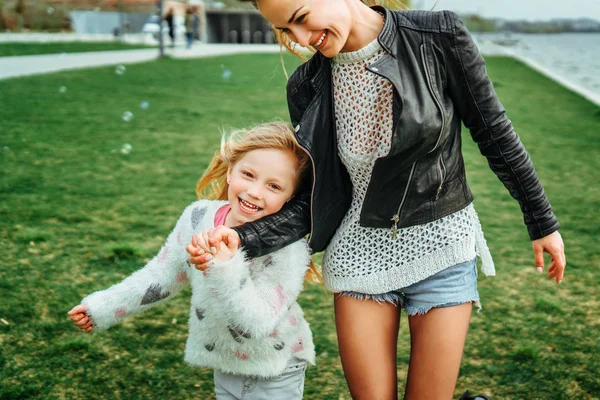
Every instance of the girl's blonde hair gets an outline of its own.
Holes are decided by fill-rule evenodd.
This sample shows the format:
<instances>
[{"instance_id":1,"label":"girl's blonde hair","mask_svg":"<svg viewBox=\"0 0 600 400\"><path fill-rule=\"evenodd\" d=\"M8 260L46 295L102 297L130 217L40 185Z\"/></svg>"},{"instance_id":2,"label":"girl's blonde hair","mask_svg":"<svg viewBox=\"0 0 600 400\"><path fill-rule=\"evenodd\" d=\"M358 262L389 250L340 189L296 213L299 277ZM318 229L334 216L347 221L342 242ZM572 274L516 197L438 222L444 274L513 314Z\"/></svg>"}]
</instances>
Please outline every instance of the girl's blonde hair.
<instances>
[{"instance_id":1,"label":"girl's blonde hair","mask_svg":"<svg viewBox=\"0 0 600 400\"><path fill-rule=\"evenodd\" d=\"M261 149L273 149L292 152L297 162L295 171L296 173L295 192L297 192L305 180L305 176L310 167L310 160L308 154L298 145L291 125L280 121L274 121L257 125L249 129L233 131L229 136L223 135L219 151L215 155L204 173L197 183L196 192L200 199L228 200L227 170L233 166L250 151ZM316 265L311 261L309 268L306 275L306 279L312 282L321 282L321 275Z\"/></svg>"},{"instance_id":2,"label":"girl's blonde hair","mask_svg":"<svg viewBox=\"0 0 600 400\"><path fill-rule=\"evenodd\" d=\"M291 40L288 35L281 31L271 24L271 28L277 41L280 45L282 49L280 53L282 65L284 68L284 72L287 78L287 72L283 63L283 48L285 48L303 61L308 60L301 52L296 49L297 43ZM409 8L399 0L361 0L361 2L370 7L379 5L389 9L399 9L401 10ZM257 9L259 0L239 0L239 1L252 4ZM315 51L310 47L306 49L313 55Z\"/></svg>"}]
</instances>

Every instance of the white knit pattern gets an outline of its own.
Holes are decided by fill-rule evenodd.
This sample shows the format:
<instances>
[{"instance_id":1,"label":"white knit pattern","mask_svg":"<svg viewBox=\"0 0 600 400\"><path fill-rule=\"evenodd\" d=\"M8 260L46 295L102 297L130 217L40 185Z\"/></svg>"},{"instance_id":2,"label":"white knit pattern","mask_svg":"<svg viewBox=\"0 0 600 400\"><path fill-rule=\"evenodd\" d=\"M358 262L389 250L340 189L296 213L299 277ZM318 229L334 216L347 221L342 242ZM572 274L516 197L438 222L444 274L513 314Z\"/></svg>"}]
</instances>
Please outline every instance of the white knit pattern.
<instances>
[{"instance_id":1,"label":"white knit pattern","mask_svg":"<svg viewBox=\"0 0 600 400\"><path fill-rule=\"evenodd\" d=\"M300 240L270 254L253 259L247 259L243 249L238 250L230 261L215 261L204 273L194 268L189 262L185 248L194 234L213 227L215 213L226 202L220 201L199 200L187 207L159 253L141 269L110 288L93 293L82 300L95 324L94 331L106 330L126 318L143 312L172 298L187 285L191 283L192 295L190 306L189 333L185 350L185 361L192 365L213 368L225 373L267 378L280 375L288 363L295 358L314 364L315 354L311 330L296 299L303 288L304 277L310 261L310 254L306 240ZM180 342L174 342L174 346L180 346Z\"/></svg>"},{"instance_id":2,"label":"white knit pattern","mask_svg":"<svg viewBox=\"0 0 600 400\"><path fill-rule=\"evenodd\" d=\"M406 287L453 265L471 260L478 254L483 260L482 271L487 275L494 275L493 262L489 254L477 215L472 205L430 223L399 229L395 239L391 236L391 229L362 227L359 223L360 214L375 161L389 153L391 147L393 87L388 80L368 71L366 67L381 58L385 53L376 40L359 51L340 54L333 59L333 76L335 112L339 155L349 173L353 186L353 196L350 208L327 249L324 259L323 272L326 287L333 292L352 291L371 294L382 293Z\"/></svg>"}]
</instances>

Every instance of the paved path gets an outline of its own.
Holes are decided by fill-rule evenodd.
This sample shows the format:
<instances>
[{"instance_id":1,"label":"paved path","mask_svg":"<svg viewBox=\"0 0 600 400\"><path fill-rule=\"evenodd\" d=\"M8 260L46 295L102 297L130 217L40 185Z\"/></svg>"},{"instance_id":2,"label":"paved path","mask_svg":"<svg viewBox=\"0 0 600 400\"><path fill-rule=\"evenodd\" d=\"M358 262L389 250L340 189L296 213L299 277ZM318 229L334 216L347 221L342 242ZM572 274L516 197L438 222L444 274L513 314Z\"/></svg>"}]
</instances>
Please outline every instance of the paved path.
<instances>
[{"instance_id":1,"label":"paved path","mask_svg":"<svg viewBox=\"0 0 600 400\"><path fill-rule=\"evenodd\" d=\"M6 79L15 77L33 75L66 70L113 65L138 63L152 60L158 57L158 49L141 49L137 50L125 50L79 53L57 54L22 56L0 57L0 79ZM243 44L197 44L190 51L186 51L182 48L167 49L166 54L176 58L197 58L222 55L248 53L274 53L279 52L279 45Z\"/></svg>"},{"instance_id":2,"label":"paved path","mask_svg":"<svg viewBox=\"0 0 600 400\"><path fill-rule=\"evenodd\" d=\"M138 63L152 60L158 57L158 49L142 49L138 50L129 50L77 53L6 57L0 57L0 80L15 77L33 75L66 70L113 65ZM197 58L222 55L248 53L275 53L281 51L278 44L204 44L198 43L189 51L179 48L166 48L166 54L176 58ZM588 100L595 104L600 105L600 96L586 88L574 84L533 61L518 55L505 48L487 41L478 44L481 51L484 55L502 55L511 56L521 60L532 68L540 72L564 86L578 93Z\"/></svg>"}]
</instances>

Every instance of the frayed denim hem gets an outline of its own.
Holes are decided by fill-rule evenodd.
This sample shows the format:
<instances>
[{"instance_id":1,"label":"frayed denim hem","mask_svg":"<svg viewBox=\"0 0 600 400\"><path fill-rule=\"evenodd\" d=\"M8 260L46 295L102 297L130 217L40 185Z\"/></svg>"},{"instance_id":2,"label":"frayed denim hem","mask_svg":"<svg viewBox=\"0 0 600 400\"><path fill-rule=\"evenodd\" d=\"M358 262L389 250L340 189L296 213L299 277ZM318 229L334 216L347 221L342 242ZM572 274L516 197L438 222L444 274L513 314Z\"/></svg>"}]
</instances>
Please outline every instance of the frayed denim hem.
<instances>
[{"instance_id":1,"label":"frayed denim hem","mask_svg":"<svg viewBox=\"0 0 600 400\"><path fill-rule=\"evenodd\" d=\"M400 305L400 307L403 303L402 295L398 293L390 292L378 294L368 294L350 291L344 291L336 294L336 295L341 296L350 297L354 298L358 300L372 300L380 304L383 303L389 303L393 304L397 306Z\"/></svg>"},{"instance_id":2,"label":"frayed denim hem","mask_svg":"<svg viewBox=\"0 0 600 400\"><path fill-rule=\"evenodd\" d=\"M446 308L461 305L467 303L472 303L476 305L477 309L477 313L481 312L482 308L479 298L474 299L456 302L446 303L442 303L442 304L419 308L415 307L409 307L410 309L405 308L408 316L423 315L430 311L431 309L436 308Z\"/></svg>"}]
</instances>

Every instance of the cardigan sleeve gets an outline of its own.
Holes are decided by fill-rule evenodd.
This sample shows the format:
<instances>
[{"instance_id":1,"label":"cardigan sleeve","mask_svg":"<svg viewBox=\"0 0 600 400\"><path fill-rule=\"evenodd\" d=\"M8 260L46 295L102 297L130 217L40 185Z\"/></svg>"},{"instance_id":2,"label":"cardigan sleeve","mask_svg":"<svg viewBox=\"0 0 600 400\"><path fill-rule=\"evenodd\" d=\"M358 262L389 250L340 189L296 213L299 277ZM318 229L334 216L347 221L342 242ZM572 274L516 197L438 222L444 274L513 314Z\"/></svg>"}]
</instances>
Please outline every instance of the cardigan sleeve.
<instances>
[{"instance_id":1,"label":"cardigan sleeve","mask_svg":"<svg viewBox=\"0 0 600 400\"><path fill-rule=\"evenodd\" d=\"M559 229L559 224L553 212L528 154L513 127L511 121L505 116L505 111L496 94L493 85L488 76L483 58L463 23L455 13L445 12L446 17L452 22L453 34L448 38L451 42L445 47L451 49L448 56L448 81L451 97L462 120L482 153L487 159L489 166L508 190L512 197L518 201L531 239L539 239Z\"/></svg>"},{"instance_id":2,"label":"cardigan sleeve","mask_svg":"<svg viewBox=\"0 0 600 400\"><path fill-rule=\"evenodd\" d=\"M301 240L279 251L260 259L247 260L243 249L238 250L231 260L224 262L216 260L206 273L206 282L218 299L224 313L222 317L226 319L232 335L242 335L246 337L264 337L272 333L275 328L288 313L290 308L296 301L303 287L304 277L310 262L310 253L305 240ZM250 270L253 263L260 264L253 266L255 273L251 275Z\"/></svg>"},{"instance_id":3,"label":"cardigan sleeve","mask_svg":"<svg viewBox=\"0 0 600 400\"><path fill-rule=\"evenodd\" d=\"M194 269L187 261L188 255L184 248L189 242L194 231L194 225L198 227L207 208L202 206L202 202L196 202L186 208L176 225L157 255L142 268L120 282L104 290L98 291L89 295L81 301L87 306L88 312L94 322L96 330L104 330L120 322L123 318L138 314L164 302L178 293L185 285L188 280L188 273Z\"/></svg>"}]
</instances>

